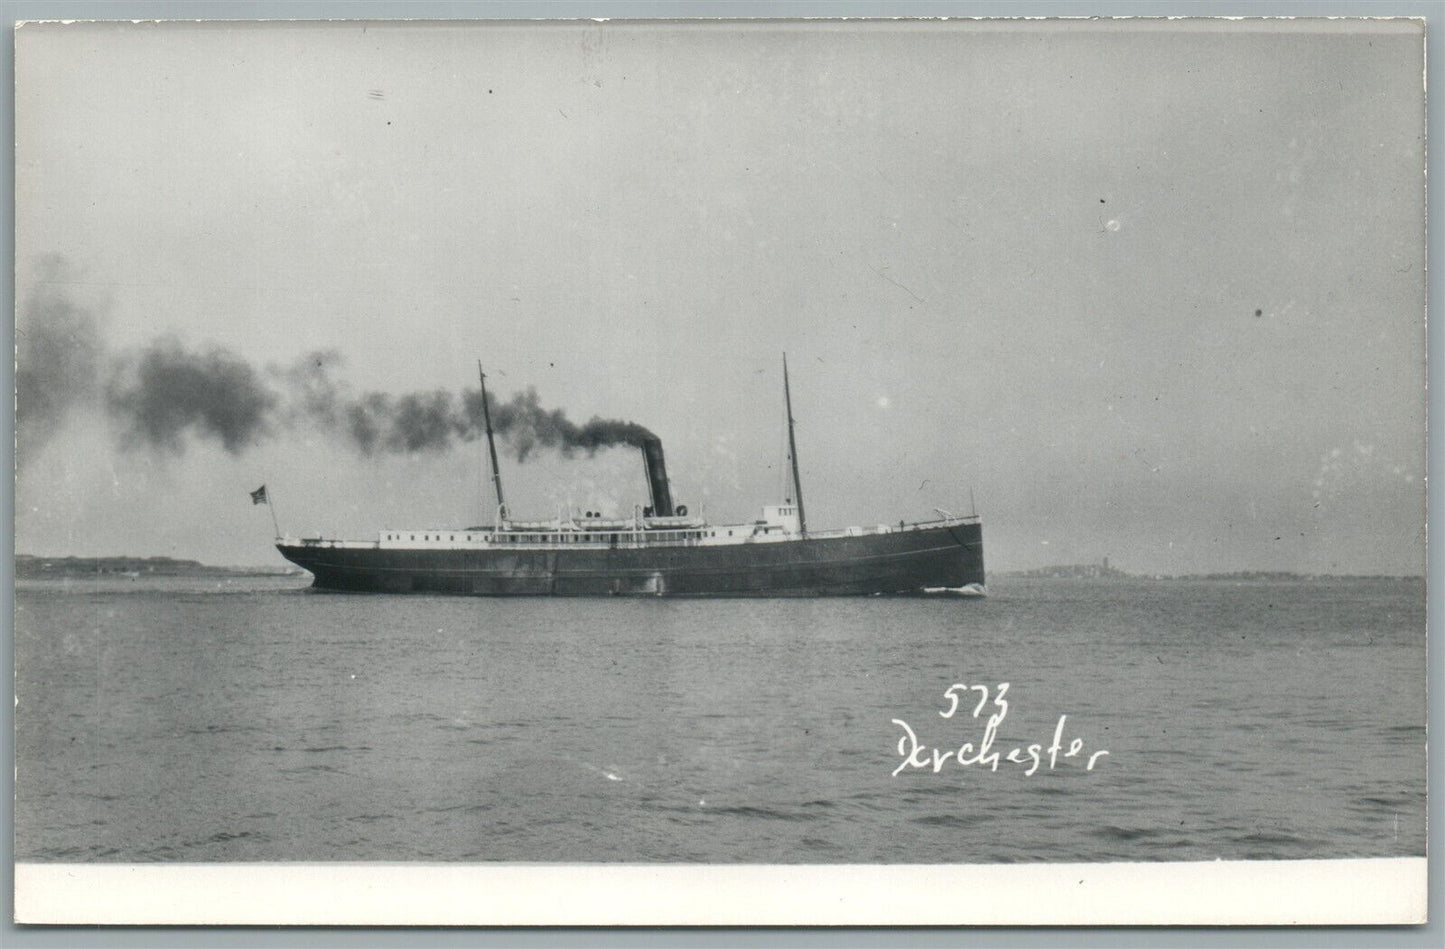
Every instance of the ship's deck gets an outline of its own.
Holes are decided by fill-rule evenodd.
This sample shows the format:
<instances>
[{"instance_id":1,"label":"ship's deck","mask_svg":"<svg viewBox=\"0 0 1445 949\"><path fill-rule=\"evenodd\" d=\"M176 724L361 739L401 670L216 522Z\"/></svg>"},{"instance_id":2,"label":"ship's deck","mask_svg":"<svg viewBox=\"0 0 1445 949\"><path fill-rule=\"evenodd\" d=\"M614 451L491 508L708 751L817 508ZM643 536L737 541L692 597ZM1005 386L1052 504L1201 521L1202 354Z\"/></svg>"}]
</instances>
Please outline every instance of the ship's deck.
<instances>
[{"instance_id":1,"label":"ship's deck","mask_svg":"<svg viewBox=\"0 0 1445 949\"><path fill-rule=\"evenodd\" d=\"M700 523L684 528L657 528L626 521L604 528L556 524L463 529L448 528L382 529L375 540L342 540L319 536L279 537L278 545L343 549L448 550L491 549L538 550L580 549L649 549L663 547L728 546L851 537L936 529L981 523L979 516L971 515L929 521L812 531L805 534L787 531L777 525L760 522L726 525Z\"/></svg>"}]
</instances>

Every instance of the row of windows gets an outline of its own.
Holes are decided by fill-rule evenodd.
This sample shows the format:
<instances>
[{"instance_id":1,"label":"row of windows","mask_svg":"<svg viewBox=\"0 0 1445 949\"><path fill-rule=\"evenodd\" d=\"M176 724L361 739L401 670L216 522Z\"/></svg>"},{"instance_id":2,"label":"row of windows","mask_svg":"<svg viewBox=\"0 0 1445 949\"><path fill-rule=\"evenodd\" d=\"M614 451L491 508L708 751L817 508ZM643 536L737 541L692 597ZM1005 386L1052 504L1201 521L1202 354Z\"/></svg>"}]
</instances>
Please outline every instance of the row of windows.
<instances>
[{"instance_id":1,"label":"row of windows","mask_svg":"<svg viewBox=\"0 0 1445 949\"><path fill-rule=\"evenodd\" d=\"M402 534L386 534L386 540L402 540ZM433 540L433 536L429 534L424 534L422 540L429 541ZM470 542L473 540L473 536L468 534L463 536L465 541ZM407 538L412 541L418 540L416 534L412 534ZM448 541L456 541L456 535L448 535ZM437 534L434 539L438 541L442 540L442 534ZM486 541L490 541L490 536L483 536L479 539Z\"/></svg>"},{"instance_id":2,"label":"row of windows","mask_svg":"<svg viewBox=\"0 0 1445 949\"><path fill-rule=\"evenodd\" d=\"M693 540L716 536L716 531L671 531L667 532L651 532L641 535L597 534L593 533L581 534L566 533L548 534L506 534L496 538L499 542L514 543L579 543L583 542L616 543L622 535L645 541L666 542L685 539ZM422 534L421 540L429 542L443 540L443 535ZM387 533L386 540L403 540L403 535ZM482 535L479 539L490 543L493 539L492 535ZM447 541L456 542L457 534L446 535ZM463 538L465 542L473 542L473 535L465 534ZM405 538L410 541L417 541L417 535L411 534ZM729 530L727 535L732 537L733 531Z\"/></svg>"}]
</instances>

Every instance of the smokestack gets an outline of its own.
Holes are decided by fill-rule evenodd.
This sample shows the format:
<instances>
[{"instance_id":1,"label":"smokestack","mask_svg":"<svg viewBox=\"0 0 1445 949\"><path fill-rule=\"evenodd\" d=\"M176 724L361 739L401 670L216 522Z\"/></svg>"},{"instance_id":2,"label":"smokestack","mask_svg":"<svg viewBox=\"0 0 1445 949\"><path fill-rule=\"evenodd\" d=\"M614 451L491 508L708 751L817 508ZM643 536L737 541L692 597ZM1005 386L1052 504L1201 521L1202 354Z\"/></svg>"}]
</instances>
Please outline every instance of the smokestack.
<instances>
[{"instance_id":1,"label":"smokestack","mask_svg":"<svg viewBox=\"0 0 1445 949\"><path fill-rule=\"evenodd\" d=\"M674 512L666 471L663 450L660 439L652 435L641 440L640 446L642 450L652 503L653 516L668 517L673 516Z\"/></svg>"}]
</instances>

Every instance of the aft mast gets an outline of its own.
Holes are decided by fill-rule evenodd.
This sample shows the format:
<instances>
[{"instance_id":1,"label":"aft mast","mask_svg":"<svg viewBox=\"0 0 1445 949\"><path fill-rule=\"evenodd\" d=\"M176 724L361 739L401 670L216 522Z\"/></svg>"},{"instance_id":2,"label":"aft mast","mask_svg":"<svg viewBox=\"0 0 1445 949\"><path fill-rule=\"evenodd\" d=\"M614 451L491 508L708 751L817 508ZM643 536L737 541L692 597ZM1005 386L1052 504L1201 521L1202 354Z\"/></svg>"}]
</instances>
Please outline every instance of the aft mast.
<instances>
[{"instance_id":1,"label":"aft mast","mask_svg":"<svg viewBox=\"0 0 1445 949\"><path fill-rule=\"evenodd\" d=\"M497 516L499 521L506 521L506 511L494 438L494 434L490 417L485 380L485 375L479 360L478 365L485 427L497 505Z\"/></svg>"},{"instance_id":2,"label":"aft mast","mask_svg":"<svg viewBox=\"0 0 1445 949\"><path fill-rule=\"evenodd\" d=\"M789 445L789 450L800 534L807 534L794 431L794 421L791 408L791 403L786 356L784 352L783 362Z\"/></svg>"}]
</instances>

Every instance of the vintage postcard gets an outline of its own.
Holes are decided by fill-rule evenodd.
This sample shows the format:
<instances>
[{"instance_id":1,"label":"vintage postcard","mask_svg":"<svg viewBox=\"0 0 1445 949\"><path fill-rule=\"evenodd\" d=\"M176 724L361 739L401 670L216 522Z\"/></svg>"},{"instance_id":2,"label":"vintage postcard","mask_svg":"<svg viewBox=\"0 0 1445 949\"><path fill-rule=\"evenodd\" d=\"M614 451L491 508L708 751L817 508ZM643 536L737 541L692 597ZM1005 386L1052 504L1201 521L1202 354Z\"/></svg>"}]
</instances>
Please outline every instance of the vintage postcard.
<instances>
[{"instance_id":1,"label":"vintage postcard","mask_svg":"<svg viewBox=\"0 0 1445 949\"><path fill-rule=\"evenodd\" d=\"M1426 818L1424 21L1410 19L30 22L16 28L16 917L23 923L722 924L1416 923L1424 921Z\"/></svg>"}]
</instances>

